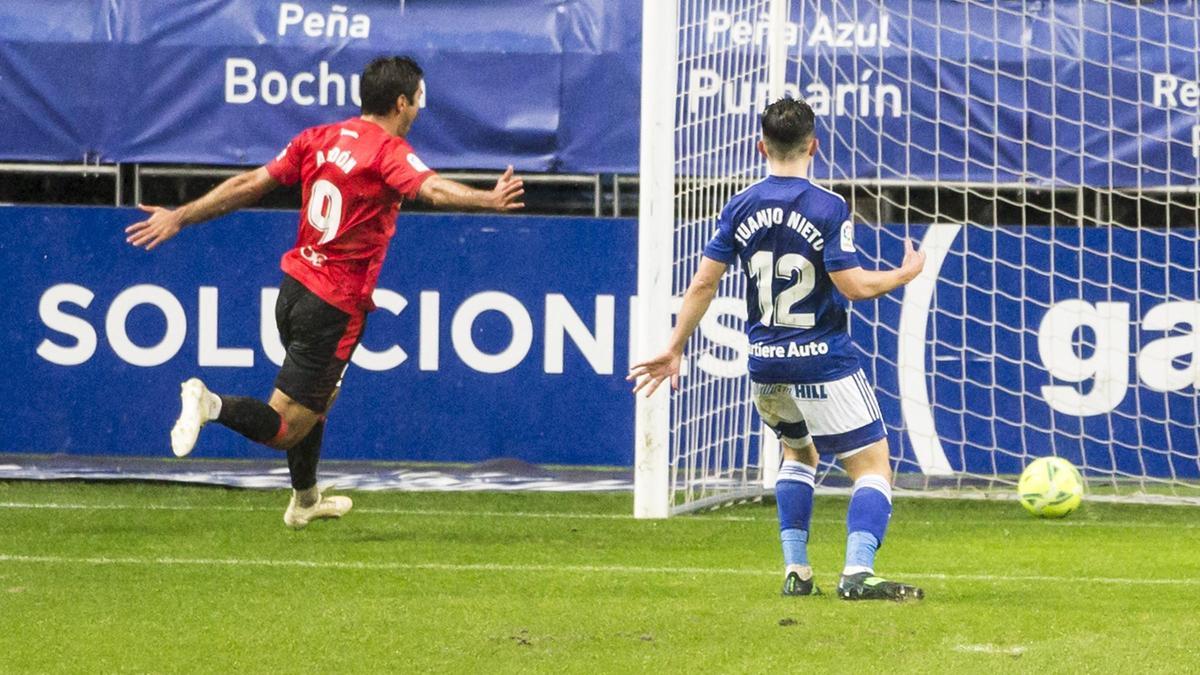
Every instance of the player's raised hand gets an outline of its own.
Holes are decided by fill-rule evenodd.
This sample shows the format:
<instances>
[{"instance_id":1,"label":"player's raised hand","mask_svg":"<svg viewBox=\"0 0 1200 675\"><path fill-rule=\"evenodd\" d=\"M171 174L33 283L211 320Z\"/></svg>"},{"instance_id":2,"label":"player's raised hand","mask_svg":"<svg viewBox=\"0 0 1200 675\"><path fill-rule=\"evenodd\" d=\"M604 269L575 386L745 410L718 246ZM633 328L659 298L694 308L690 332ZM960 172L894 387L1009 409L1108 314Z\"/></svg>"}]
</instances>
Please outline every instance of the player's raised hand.
<instances>
[{"instance_id":1,"label":"player's raised hand","mask_svg":"<svg viewBox=\"0 0 1200 675\"><path fill-rule=\"evenodd\" d=\"M639 363L632 366L626 380L636 382L632 392L636 394L644 389L647 398L653 395L662 382L669 377L672 389L678 389L681 355L671 351L667 351L651 359Z\"/></svg>"},{"instance_id":2,"label":"player's raised hand","mask_svg":"<svg viewBox=\"0 0 1200 675\"><path fill-rule=\"evenodd\" d=\"M925 252L916 250L911 239L905 239L905 255L902 263L901 268L905 273L905 283L913 279L920 274L924 266L926 258Z\"/></svg>"},{"instance_id":3,"label":"player's raised hand","mask_svg":"<svg viewBox=\"0 0 1200 675\"><path fill-rule=\"evenodd\" d=\"M504 173L498 180L492 191L493 209L497 211L510 211L522 208L526 205L521 200L524 194L523 179L515 176L513 166L509 165Z\"/></svg>"},{"instance_id":4,"label":"player's raised hand","mask_svg":"<svg viewBox=\"0 0 1200 675\"><path fill-rule=\"evenodd\" d=\"M151 250L175 236L182 228L182 220L177 210L139 204L138 208L151 215L147 219L133 224L126 228L127 242L134 246Z\"/></svg>"}]
</instances>

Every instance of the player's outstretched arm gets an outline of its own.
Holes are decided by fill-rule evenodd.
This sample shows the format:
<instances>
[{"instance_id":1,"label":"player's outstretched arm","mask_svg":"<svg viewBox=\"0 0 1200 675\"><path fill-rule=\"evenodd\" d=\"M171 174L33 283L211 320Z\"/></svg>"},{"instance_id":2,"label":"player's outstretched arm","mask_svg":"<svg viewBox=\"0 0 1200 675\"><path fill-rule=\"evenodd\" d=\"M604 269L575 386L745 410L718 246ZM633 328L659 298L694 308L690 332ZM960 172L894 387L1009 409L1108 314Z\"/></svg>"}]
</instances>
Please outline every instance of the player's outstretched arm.
<instances>
[{"instance_id":1,"label":"player's outstretched arm","mask_svg":"<svg viewBox=\"0 0 1200 675\"><path fill-rule=\"evenodd\" d=\"M632 390L635 394L644 389L647 397L651 396L665 379L670 378L672 388L678 389L680 364L685 345L708 308L717 292L719 280L726 270L728 265L703 256L698 270L685 294L675 327L666 351L655 357L632 366L626 380L637 382Z\"/></svg>"},{"instance_id":2,"label":"player's outstretched arm","mask_svg":"<svg viewBox=\"0 0 1200 675\"><path fill-rule=\"evenodd\" d=\"M136 247L142 247L151 250L173 237L185 227L215 218L256 202L280 184L272 178L263 166L232 177L198 199L175 209L138 204L138 208L150 214L149 218L126 227L127 242Z\"/></svg>"},{"instance_id":3,"label":"player's outstretched arm","mask_svg":"<svg viewBox=\"0 0 1200 675\"><path fill-rule=\"evenodd\" d=\"M923 268L925 261L925 253L914 249L911 240L905 240L905 256L901 266L891 270L869 271L858 267L832 272L829 275L837 289L850 300L866 300L878 297L906 284L917 276Z\"/></svg>"},{"instance_id":4,"label":"player's outstretched arm","mask_svg":"<svg viewBox=\"0 0 1200 675\"><path fill-rule=\"evenodd\" d=\"M513 167L509 165L492 190L488 191L475 189L461 183L435 175L431 177L422 184L418 194L419 199L435 207L442 208L473 210L488 210L502 212L517 210L526 206L521 200L524 194L523 179L514 175Z\"/></svg>"}]
</instances>

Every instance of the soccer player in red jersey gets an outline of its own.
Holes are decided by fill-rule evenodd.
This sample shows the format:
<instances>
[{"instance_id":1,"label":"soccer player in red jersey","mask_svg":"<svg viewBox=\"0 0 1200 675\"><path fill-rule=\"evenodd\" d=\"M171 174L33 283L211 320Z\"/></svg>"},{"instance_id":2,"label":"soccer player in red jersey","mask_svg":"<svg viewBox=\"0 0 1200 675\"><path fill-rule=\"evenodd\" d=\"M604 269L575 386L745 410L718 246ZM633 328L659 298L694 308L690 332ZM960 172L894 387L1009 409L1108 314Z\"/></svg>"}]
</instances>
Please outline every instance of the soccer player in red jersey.
<instances>
[{"instance_id":1,"label":"soccer player in red jersey","mask_svg":"<svg viewBox=\"0 0 1200 675\"><path fill-rule=\"evenodd\" d=\"M523 183L510 166L490 191L478 190L441 177L424 165L405 139L425 101L423 74L416 62L406 56L374 59L365 69L360 81L361 116L302 131L274 160L263 166L231 178L200 198L176 209L139 206L151 216L126 228L128 243L151 251L187 227L253 204L277 186L303 182L303 198L297 240L280 262L284 276L275 310L278 330L287 353L268 403L248 397L213 394L196 377L182 383L182 410L170 436L175 456L189 455L204 424L213 420L252 440L286 452L294 492L283 518L288 527L301 528L317 518L339 518L353 506L348 496L321 496L315 481L327 410L335 398L351 355L361 337L367 314L375 308L371 299L402 202L417 199L438 207L506 212L522 208Z\"/></svg>"}]
</instances>

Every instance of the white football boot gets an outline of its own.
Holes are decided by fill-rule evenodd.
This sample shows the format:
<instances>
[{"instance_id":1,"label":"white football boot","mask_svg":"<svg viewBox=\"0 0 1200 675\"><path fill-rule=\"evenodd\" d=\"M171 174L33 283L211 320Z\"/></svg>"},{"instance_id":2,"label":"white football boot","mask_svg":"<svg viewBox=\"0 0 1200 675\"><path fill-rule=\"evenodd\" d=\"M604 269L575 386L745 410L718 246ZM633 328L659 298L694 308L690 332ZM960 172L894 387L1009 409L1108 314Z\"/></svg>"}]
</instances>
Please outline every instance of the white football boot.
<instances>
[{"instance_id":1,"label":"white football boot","mask_svg":"<svg viewBox=\"0 0 1200 675\"><path fill-rule=\"evenodd\" d=\"M349 497L343 496L326 496L318 494L317 502L305 508L297 502L297 492L293 490L292 496L283 518L286 526L293 529L303 529L311 520L339 518L352 509L353 503Z\"/></svg>"},{"instance_id":2,"label":"white football boot","mask_svg":"<svg viewBox=\"0 0 1200 675\"><path fill-rule=\"evenodd\" d=\"M172 449L176 457L186 457L192 450L196 442L201 428L209 421L215 419L219 410L219 399L207 389L203 382L195 377L182 383L181 398L181 412L171 432Z\"/></svg>"}]
</instances>

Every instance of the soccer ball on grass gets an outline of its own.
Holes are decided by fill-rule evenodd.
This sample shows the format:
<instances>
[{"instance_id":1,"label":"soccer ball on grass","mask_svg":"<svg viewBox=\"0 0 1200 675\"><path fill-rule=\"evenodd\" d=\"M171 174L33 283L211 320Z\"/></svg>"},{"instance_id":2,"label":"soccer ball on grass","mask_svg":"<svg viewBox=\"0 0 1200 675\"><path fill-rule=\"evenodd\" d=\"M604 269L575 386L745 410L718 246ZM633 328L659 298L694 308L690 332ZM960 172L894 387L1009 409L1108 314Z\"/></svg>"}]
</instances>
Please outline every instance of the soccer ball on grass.
<instances>
[{"instance_id":1,"label":"soccer ball on grass","mask_svg":"<svg viewBox=\"0 0 1200 675\"><path fill-rule=\"evenodd\" d=\"M1081 504L1084 483L1080 473L1072 463L1059 457L1042 457L1027 465L1021 475L1018 484L1018 493L1021 504L1033 515L1048 518L1061 518L1074 511Z\"/></svg>"}]
</instances>

